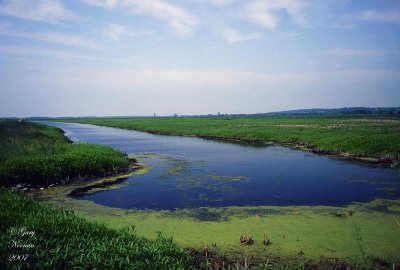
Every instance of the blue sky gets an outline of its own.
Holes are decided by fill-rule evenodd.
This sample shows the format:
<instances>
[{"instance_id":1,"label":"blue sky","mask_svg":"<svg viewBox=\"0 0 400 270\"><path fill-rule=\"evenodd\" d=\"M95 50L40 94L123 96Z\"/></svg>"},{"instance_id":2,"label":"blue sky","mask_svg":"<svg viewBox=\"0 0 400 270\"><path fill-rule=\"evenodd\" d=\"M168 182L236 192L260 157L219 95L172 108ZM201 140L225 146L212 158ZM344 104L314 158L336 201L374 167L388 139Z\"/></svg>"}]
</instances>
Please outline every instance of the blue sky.
<instances>
[{"instance_id":1,"label":"blue sky","mask_svg":"<svg viewBox=\"0 0 400 270\"><path fill-rule=\"evenodd\" d=\"M302 108L327 108L357 106L400 106L400 1L392 0L162 0L0 0L0 116L66 116L153 115L228 113L253 113Z\"/></svg>"}]
</instances>

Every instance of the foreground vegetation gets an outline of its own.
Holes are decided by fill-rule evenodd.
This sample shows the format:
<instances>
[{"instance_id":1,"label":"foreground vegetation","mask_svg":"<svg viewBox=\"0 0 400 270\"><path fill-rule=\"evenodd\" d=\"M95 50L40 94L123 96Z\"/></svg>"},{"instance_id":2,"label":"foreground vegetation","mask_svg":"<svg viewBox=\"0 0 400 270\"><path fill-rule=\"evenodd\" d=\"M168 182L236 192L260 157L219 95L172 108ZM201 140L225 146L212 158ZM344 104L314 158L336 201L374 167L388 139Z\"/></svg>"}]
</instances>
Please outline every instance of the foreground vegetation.
<instances>
[{"instance_id":1,"label":"foreground vegetation","mask_svg":"<svg viewBox=\"0 0 400 270\"><path fill-rule=\"evenodd\" d=\"M111 229L102 224L90 222L76 216L70 211L55 209L37 202L26 196L0 188L0 269L138 269L194 269L190 255L186 250L175 245L170 238L165 238L161 234L154 240L149 240L135 235L134 228L130 227L120 230Z\"/></svg>"},{"instance_id":2,"label":"foreground vegetation","mask_svg":"<svg viewBox=\"0 0 400 270\"><path fill-rule=\"evenodd\" d=\"M102 118L88 119L68 119L62 120L68 122L87 123L91 124L132 129L158 134L189 136L250 142L275 142L305 148L320 153L350 155L355 158L369 158L386 163L394 162L400 158L400 118L380 118L370 117L366 118L344 117L215 117L206 118L194 117L172 117L170 118L126 118L106 119Z\"/></svg>"},{"instance_id":3,"label":"foreground vegetation","mask_svg":"<svg viewBox=\"0 0 400 270\"><path fill-rule=\"evenodd\" d=\"M0 147L2 151L0 153L0 185L7 186L15 185L23 183L33 186L45 186L56 183L67 183L76 178L86 178L94 176L100 176L110 172L118 172L126 170L129 166L129 161L127 156L109 147L102 146L91 144L73 144L65 137L60 129L43 125L33 123L10 121L0 121Z\"/></svg>"},{"instance_id":4,"label":"foreground vegetation","mask_svg":"<svg viewBox=\"0 0 400 270\"><path fill-rule=\"evenodd\" d=\"M170 238L166 238L160 235L152 241L135 235L133 226L120 230L113 230L102 224L92 223L78 217L71 211L56 209L42 203L37 202L25 195L0 187L0 269L192 269L192 259L187 251L175 245ZM77 177L101 176L108 172L116 172L124 170L129 167L129 160L125 155L108 147L89 144L71 144L59 129L52 127L32 123L11 121L0 121L0 186L8 186L23 183L41 186L58 182L67 183Z\"/></svg>"}]
</instances>

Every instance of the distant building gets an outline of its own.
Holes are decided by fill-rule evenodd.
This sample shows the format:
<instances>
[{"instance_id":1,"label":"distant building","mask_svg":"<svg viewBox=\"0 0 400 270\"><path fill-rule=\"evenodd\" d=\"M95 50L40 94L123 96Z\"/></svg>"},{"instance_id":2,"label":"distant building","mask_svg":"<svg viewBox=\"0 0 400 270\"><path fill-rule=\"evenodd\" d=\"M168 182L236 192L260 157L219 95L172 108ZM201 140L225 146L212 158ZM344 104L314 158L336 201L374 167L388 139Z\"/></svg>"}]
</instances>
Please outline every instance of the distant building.
<instances>
[{"instance_id":1,"label":"distant building","mask_svg":"<svg viewBox=\"0 0 400 270\"><path fill-rule=\"evenodd\" d=\"M27 122L26 121L26 119L22 118L21 117L18 121L18 122L23 123Z\"/></svg>"}]
</instances>

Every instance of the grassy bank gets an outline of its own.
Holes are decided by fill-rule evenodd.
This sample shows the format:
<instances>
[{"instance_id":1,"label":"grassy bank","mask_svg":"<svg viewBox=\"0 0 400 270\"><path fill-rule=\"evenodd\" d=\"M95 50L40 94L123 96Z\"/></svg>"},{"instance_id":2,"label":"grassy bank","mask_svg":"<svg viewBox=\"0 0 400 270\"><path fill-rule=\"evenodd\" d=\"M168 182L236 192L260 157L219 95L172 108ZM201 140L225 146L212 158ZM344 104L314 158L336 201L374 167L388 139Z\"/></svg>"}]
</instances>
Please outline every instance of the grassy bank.
<instances>
[{"instance_id":1,"label":"grassy bank","mask_svg":"<svg viewBox=\"0 0 400 270\"><path fill-rule=\"evenodd\" d=\"M155 240L150 240L136 236L133 226L118 230L112 229L102 224L90 222L76 216L70 211L58 209L37 202L26 196L4 189L0 189L0 269L145 269L195 269L192 265L192 259L187 251L175 245L170 238L166 238L160 235Z\"/></svg>"},{"instance_id":2,"label":"grassy bank","mask_svg":"<svg viewBox=\"0 0 400 270\"><path fill-rule=\"evenodd\" d=\"M400 157L400 118L387 118L321 117L249 117L245 118L239 117L190 118L175 117L173 118L139 118L117 119L68 119L63 121L69 122L86 123L99 125L132 129L160 134L187 136L233 140L239 140L249 142L272 142L292 145L308 149L318 153L326 152L332 154L350 155L356 158L359 157L372 158L378 161L389 163Z\"/></svg>"},{"instance_id":3,"label":"grassy bank","mask_svg":"<svg viewBox=\"0 0 400 270\"><path fill-rule=\"evenodd\" d=\"M0 153L0 185L9 186L25 183L26 185L37 186L44 186L56 183L67 183L74 179L81 178L86 178L96 176L102 176L106 173L119 172L129 169L129 160L126 156L110 147L101 146L92 144L73 144L65 137L60 129L39 124L23 122L21 123L14 121L0 121L0 147L2 150Z\"/></svg>"}]
</instances>

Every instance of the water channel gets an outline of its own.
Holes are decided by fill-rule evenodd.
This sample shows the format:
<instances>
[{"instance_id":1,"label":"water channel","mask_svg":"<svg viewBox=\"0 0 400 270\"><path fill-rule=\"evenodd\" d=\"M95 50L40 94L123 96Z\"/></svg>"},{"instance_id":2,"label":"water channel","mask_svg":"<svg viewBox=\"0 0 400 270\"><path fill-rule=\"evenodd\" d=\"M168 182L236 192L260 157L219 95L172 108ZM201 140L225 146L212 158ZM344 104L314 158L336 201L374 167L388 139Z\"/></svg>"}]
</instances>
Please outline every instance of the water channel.
<instances>
[{"instance_id":1,"label":"water channel","mask_svg":"<svg viewBox=\"0 0 400 270\"><path fill-rule=\"evenodd\" d=\"M138 159L151 166L151 170L147 173L127 178L121 188L98 192L82 196L81 199L90 200L102 205L127 209L161 209L165 210L202 207L249 206L274 205L278 206L301 205L321 205L340 206L358 202L364 202L379 198L396 199L400 197L400 176L397 170L335 159L281 146L259 146L215 141L189 137L155 135L136 131L82 124L52 122L47 124L59 127L66 131L66 135L76 142L83 142L107 145L120 150L130 155L136 155Z\"/></svg>"}]
</instances>

